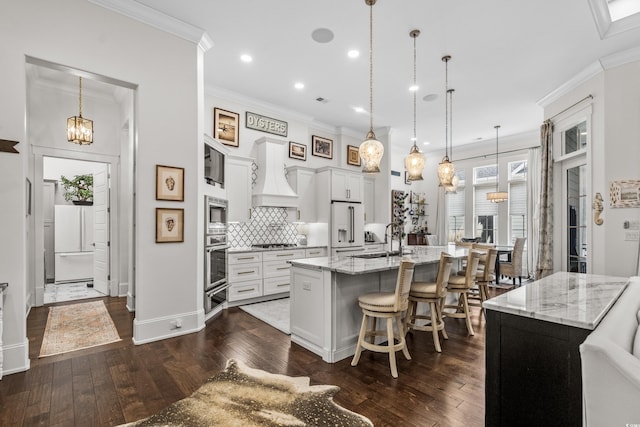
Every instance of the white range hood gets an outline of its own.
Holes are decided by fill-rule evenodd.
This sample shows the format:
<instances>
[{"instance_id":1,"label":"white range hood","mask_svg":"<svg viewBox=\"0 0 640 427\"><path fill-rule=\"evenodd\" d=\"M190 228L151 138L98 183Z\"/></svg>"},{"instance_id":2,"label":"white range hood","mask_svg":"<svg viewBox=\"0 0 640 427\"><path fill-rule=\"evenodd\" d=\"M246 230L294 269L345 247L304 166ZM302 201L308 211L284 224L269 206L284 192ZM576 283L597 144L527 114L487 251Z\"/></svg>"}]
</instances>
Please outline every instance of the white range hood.
<instances>
[{"instance_id":1,"label":"white range hood","mask_svg":"<svg viewBox=\"0 0 640 427\"><path fill-rule=\"evenodd\" d=\"M285 145L285 141L264 137L255 141L257 152L257 180L253 189L252 200L252 205L255 207L261 206L276 207L297 207L298 201L298 196L292 189L286 179L285 174L284 159L287 154Z\"/></svg>"}]
</instances>

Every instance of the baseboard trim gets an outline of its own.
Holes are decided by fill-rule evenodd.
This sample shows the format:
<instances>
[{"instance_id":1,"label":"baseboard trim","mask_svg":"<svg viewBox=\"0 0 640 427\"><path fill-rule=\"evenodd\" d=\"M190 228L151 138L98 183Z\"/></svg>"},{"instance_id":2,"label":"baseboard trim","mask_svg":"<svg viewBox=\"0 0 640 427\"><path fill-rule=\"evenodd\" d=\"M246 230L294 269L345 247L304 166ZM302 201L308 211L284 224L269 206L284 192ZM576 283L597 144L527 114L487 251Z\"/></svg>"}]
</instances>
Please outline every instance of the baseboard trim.
<instances>
[{"instance_id":1,"label":"baseboard trim","mask_svg":"<svg viewBox=\"0 0 640 427\"><path fill-rule=\"evenodd\" d=\"M205 327L204 320L204 309L193 312L177 314L141 321L134 319L133 342L135 345L139 345L197 332L201 330ZM175 322L179 322L181 326L177 327Z\"/></svg>"},{"instance_id":2,"label":"baseboard trim","mask_svg":"<svg viewBox=\"0 0 640 427\"><path fill-rule=\"evenodd\" d=\"M29 348L29 342L26 338L22 343L10 344L4 344L2 348L3 354L3 376L15 373L26 371L30 369Z\"/></svg>"}]
</instances>

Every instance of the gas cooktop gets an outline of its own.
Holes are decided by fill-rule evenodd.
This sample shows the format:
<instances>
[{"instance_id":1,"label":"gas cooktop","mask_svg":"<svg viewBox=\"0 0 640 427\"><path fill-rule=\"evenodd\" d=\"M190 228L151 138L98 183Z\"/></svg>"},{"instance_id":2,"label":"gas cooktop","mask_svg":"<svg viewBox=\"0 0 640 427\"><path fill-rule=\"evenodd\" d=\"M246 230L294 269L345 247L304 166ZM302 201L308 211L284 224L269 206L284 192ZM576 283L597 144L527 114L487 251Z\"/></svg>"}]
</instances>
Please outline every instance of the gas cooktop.
<instances>
[{"instance_id":1,"label":"gas cooktop","mask_svg":"<svg viewBox=\"0 0 640 427\"><path fill-rule=\"evenodd\" d=\"M298 246L296 244L286 243L266 243L264 244L254 244L253 247L258 248L285 248L294 247Z\"/></svg>"}]
</instances>

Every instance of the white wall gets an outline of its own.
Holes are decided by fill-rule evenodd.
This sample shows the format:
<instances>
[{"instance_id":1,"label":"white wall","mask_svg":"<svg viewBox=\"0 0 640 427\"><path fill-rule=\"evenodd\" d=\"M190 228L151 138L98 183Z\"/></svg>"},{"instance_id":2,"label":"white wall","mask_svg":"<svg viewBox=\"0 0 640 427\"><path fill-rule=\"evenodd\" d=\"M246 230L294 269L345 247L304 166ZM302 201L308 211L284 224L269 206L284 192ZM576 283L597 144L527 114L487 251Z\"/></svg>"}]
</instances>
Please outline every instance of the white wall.
<instances>
[{"instance_id":1,"label":"white wall","mask_svg":"<svg viewBox=\"0 0 640 427\"><path fill-rule=\"evenodd\" d=\"M27 369L29 365L26 331L26 241L29 229L25 217L25 178L28 174L30 136L25 129L26 96L25 55L121 80L137 85L135 114L137 154L136 261L137 302L134 335L135 342L144 342L203 328L202 294L202 257L198 249L197 223L203 217L197 201L197 157L203 118L196 101L203 90L196 44L147 26L83 0L63 0L52 2L27 0L19 2L5 2L0 19L0 39L10 42L0 44L0 55L3 59L3 77L0 83L0 138L20 141L18 154L0 153L0 234L4 243L0 248L0 281L10 282L5 297L4 325L4 352L5 373ZM185 203L159 202L155 200L155 164L185 167ZM177 244L155 244L155 207L180 207L185 209L185 242ZM184 319L182 331L172 330L170 320L177 317Z\"/></svg>"}]
</instances>

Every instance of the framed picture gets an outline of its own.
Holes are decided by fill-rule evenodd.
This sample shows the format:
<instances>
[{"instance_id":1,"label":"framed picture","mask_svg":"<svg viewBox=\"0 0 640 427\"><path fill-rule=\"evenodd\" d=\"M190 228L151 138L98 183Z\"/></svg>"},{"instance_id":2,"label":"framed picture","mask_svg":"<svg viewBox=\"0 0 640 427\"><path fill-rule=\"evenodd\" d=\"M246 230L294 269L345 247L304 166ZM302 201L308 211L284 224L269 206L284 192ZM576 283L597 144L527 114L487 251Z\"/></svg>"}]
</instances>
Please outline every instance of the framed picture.
<instances>
[{"instance_id":1,"label":"framed picture","mask_svg":"<svg viewBox=\"0 0 640 427\"><path fill-rule=\"evenodd\" d=\"M359 153L359 147L348 145L347 146L347 164L355 166L360 166L361 164Z\"/></svg>"},{"instance_id":2,"label":"framed picture","mask_svg":"<svg viewBox=\"0 0 640 427\"><path fill-rule=\"evenodd\" d=\"M184 242L184 209L160 208L156 208L156 243L163 243Z\"/></svg>"},{"instance_id":3,"label":"framed picture","mask_svg":"<svg viewBox=\"0 0 640 427\"><path fill-rule=\"evenodd\" d=\"M237 147L239 146L239 114L221 109L218 108L214 108L214 126L213 133L214 137L224 144L227 145Z\"/></svg>"},{"instance_id":4,"label":"framed picture","mask_svg":"<svg viewBox=\"0 0 640 427\"><path fill-rule=\"evenodd\" d=\"M313 135L312 138L312 154L316 156L323 157L330 159L332 159L333 155L333 140Z\"/></svg>"},{"instance_id":5,"label":"framed picture","mask_svg":"<svg viewBox=\"0 0 640 427\"><path fill-rule=\"evenodd\" d=\"M406 185L410 185L411 183L412 182L408 179L409 177L408 171L404 171L404 181Z\"/></svg>"},{"instance_id":6,"label":"framed picture","mask_svg":"<svg viewBox=\"0 0 640 427\"><path fill-rule=\"evenodd\" d=\"M610 202L611 206L616 208L621 207L635 207L640 206L640 180L623 180L621 181L612 181L610 184Z\"/></svg>"},{"instance_id":7,"label":"framed picture","mask_svg":"<svg viewBox=\"0 0 640 427\"><path fill-rule=\"evenodd\" d=\"M290 140L289 145L289 157L295 159L306 161L306 145L297 143Z\"/></svg>"},{"instance_id":8,"label":"framed picture","mask_svg":"<svg viewBox=\"0 0 640 427\"><path fill-rule=\"evenodd\" d=\"M184 201L184 168L175 167L160 165L156 165L156 200L180 201Z\"/></svg>"}]
</instances>

